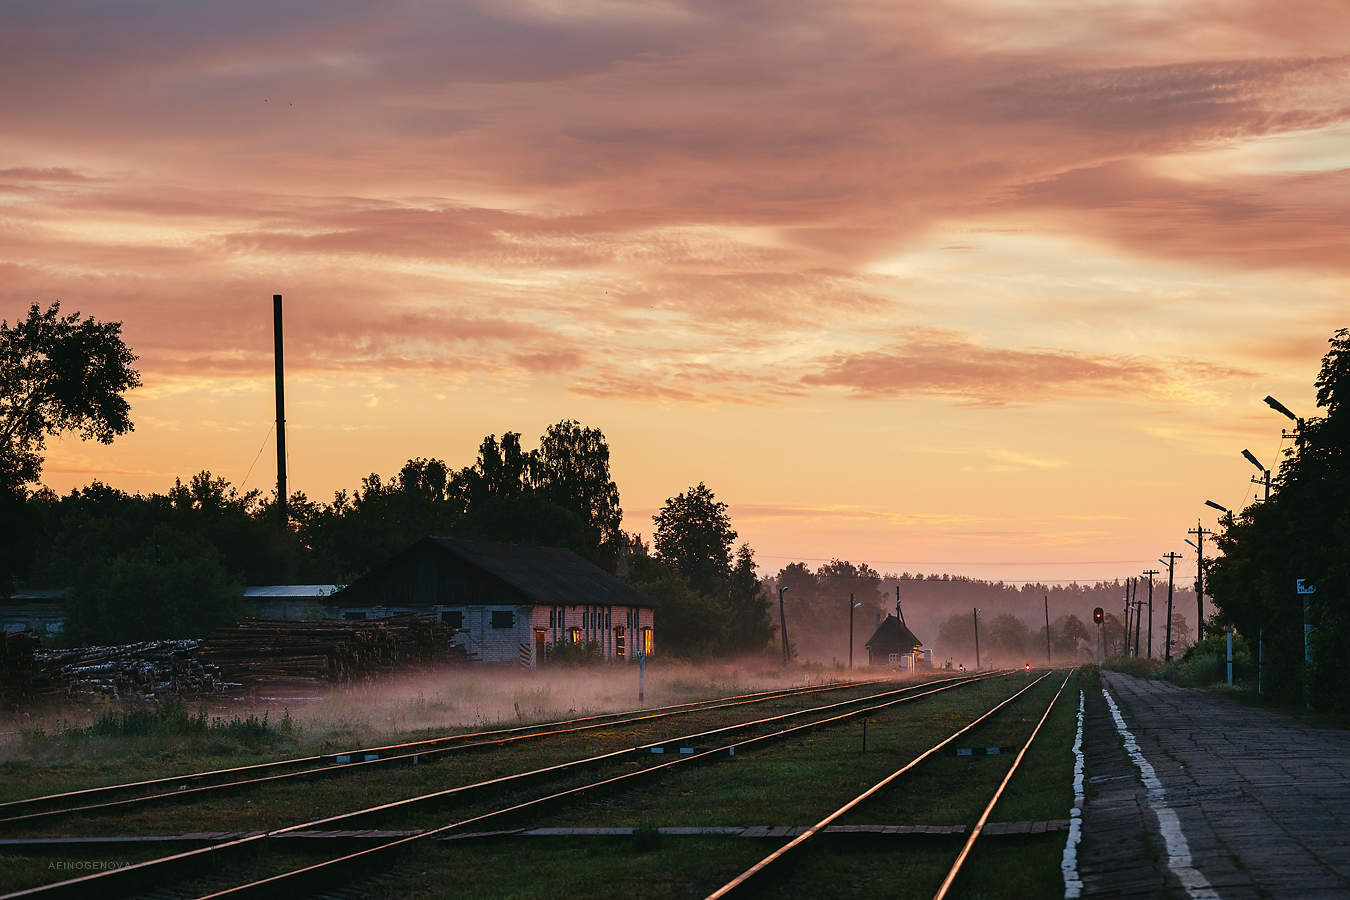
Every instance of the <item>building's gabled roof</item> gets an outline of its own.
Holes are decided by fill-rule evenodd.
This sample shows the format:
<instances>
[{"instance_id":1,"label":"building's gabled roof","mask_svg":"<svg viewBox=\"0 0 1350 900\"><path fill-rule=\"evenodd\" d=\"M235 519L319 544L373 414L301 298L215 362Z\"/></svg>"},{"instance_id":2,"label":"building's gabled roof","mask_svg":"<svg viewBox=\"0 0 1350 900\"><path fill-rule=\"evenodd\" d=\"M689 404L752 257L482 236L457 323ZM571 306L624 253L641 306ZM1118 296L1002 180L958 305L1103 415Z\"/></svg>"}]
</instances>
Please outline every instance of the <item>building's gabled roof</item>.
<instances>
[{"instance_id":1,"label":"building's gabled roof","mask_svg":"<svg viewBox=\"0 0 1350 900\"><path fill-rule=\"evenodd\" d=\"M898 652L905 653L923 646L922 642L894 615L888 615L864 646L868 649L874 649L879 652Z\"/></svg>"},{"instance_id":2,"label":"building's gabled roof","mask_svg":"<svg viewBox=\"0 0 1350 900\"><path fill-rule=\"evenodd\" d=\"M426 537L374 571L378 572L397 563L401 559L425 546L487 572L518 590L537 605L611 605L653 607L657 604L645 595L571 551L559 548L464 540L450 537ZM353 588L370 577L371 572L354 583Z\"/></svg>"}]
</instances>

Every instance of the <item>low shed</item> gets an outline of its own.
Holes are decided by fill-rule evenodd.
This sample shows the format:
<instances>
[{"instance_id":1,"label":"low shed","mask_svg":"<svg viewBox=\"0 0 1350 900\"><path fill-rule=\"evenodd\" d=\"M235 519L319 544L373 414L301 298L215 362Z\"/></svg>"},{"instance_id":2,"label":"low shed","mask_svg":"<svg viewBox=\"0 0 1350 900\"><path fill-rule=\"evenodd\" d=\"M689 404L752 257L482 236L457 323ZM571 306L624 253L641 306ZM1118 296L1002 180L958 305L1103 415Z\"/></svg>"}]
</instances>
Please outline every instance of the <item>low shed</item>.
<instances>
[{"instance_id":1,"label":"low shed","mask_svg":"<svg viewBox=\"0 0 1350 900\"><path fill-rule=\"evenodd\" d=\"M903 668L913 669L916 656L922 647L922 643L897 616L892 614L887 616L878 626L875 632L865 645L869 655L869 664L874 666L897 665Z\"/></svg>"},{"instance_id":2,"label":"low shed","mask_svg":"<svg viewBox=\"0 0 1350 900\"><path fill-rule=\"evenodd\" d=\"M545 662L550 644L594 644L605 658L632 659L637 652L653 653L654 603L643 594L573 552L562 549L427 536L327 599L327 605L344 618L374 618L400 612L434 613L461 631L456 640L464 646L471 661L539 666Z\"/></svg>"}]
</instances>

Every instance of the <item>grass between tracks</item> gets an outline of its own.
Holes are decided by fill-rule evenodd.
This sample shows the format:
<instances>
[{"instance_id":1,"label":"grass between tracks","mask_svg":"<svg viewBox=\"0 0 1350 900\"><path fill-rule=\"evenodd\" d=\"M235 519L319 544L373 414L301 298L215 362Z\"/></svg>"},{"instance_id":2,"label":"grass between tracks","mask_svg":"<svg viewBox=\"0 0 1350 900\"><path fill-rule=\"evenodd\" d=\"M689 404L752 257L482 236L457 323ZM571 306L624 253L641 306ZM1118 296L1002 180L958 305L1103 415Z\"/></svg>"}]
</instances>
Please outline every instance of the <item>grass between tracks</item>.
<instances>
[{"instance_id":1,"label":"grass between tracks","mask_svg":"<svg viewBox=\"0 0 1350 900\"><path fill-rule=\"evenodd\" d=\"M769 745L706 765L681 765L634 793L589 796L547 813L489 827L634 826L634 838L521 838L429 844L413 853L387 896L440 896L448 893L479 897L608 896L637 891L665 896L703 896L781 843L746 838L658 836L655 827L677 825L809 825L1029 681L1022 674L944 692L869 717L864 751L862 723L857 721ZM728 721L739 712L660 721L662 725L605 729L561 741L522 745L506 754L469 754L452 761L372 775L332 779L118 817L100 817L59 830L63 833L169 833L204 829L247 830L283 824L474 780L500 771L518 771L569 757L686 733ZM1046 679L1000 714L906 775L893 788L840 821L855 824L972 824L1062 680L1063 673ZM963 841L957 836L911 836L855 839L824 836L826 853L808 853L793 862L779 890L790 895L845 896L868 890L891 896L930 896ZM1072 680L991 820L1066 819L1071 802L1072 743L1078 690ZM1064 835L989 838L977 845L959 895L977 897L1044 896L1062 890L1058 866ZM362 827L413 827L444 824L489 807L485 801L432 810ZM12 871L52 881L43 856L14 856ZM956 757L953 747L1013 747L1007 755ZM538 787L494 794L492 807L534 795ZM606 774L652 764L662 757L624 759ZM764 712L778 712L794 704L780 702ZM812 706L836 698L814 694Z\"/></svg>"}]
</instances>

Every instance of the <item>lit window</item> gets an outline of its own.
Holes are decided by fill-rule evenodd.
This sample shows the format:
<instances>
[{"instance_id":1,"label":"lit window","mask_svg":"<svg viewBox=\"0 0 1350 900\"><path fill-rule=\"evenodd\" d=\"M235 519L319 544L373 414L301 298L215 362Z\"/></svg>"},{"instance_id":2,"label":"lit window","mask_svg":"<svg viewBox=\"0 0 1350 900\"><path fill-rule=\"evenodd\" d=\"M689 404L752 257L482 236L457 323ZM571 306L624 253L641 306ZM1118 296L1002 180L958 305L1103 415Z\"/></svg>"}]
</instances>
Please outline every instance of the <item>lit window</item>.
<instances>
[{"instance_id":1,"label":"lit window","mask_svg":"<svg viewBox=\"0 0 1350 900\"><path fill-rule=\"evenodd\" d=\"M643 651L645 655L651 655L653 652L653 639L652 630L649 626L642 629L643 647Z\"/></svg>"},{"instance_id":2,"label":"lit window","mask_svg":"<svg viewBox=\"0 0 1350 900\"><path fill-rule=\"evenodd\" d=\"M578 627L572 627L569 631L570 642L574 644L579 644L581 641L581 629Z\"/></svg>"},{"instance_id":3,"label":"lit window","mask_svg":"<svg viewBox=\"0 0 1350 900\"><path fill-rule=\"evenodd\" d=\"M616 657L624 657L626 653L626 639L624 626L619 626L615 628L615 653Z\"/></svg>"}]
</instances>

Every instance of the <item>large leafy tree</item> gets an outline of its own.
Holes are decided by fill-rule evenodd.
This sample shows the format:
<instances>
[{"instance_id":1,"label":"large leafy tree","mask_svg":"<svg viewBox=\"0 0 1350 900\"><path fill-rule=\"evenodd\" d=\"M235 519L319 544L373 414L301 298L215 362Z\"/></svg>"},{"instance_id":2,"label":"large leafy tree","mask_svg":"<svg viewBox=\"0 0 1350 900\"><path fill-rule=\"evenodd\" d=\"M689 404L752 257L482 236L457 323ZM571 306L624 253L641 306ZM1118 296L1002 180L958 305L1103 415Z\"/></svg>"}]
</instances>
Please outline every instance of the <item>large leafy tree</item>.
<instances>
[{"instance_id":1,"label":"large leafy tree","mask_svg":"<svg viewBox=\"0 0 1350 900\"><path fill-rule=\"evenodd\" d=\"M738 535L731 525L726 503L717 500L713 492L702 482L668 500L653 520L656 526L654 541L656 554L683 575L697 591L715 596L724 596L731 571L731 548Z\"/></svg>"},{"instance_id":2,"label":"large leafy tree","mask_svg":"<svg viewBox=\"0 0 1350 900\"><path fill-rule=\"evenodd\" d=\"M1268 666L1262 676L1268 691L1289 701L1300 698L1306 677L1314 704L1329 708L1350 707L1350 662L1341 648L1350 637L1350 554L1345 551L1350 545L1350 330L1340 329L1333 336L1315 381L1317 406L1323 414L1301 421L1296 442L1281 463L1269 502L1254 503L1225 525L1215 539L1222 554L1209 564L1208 580L1222 624L1231 624L1249 639L1264 637L1267 657L1291 664ZM1311 644L1312 664L1307 671L1296 663L1303 658L1304 599L1313 629ZM1294 588L1298 578L1315 587L1316 594L1299 596Z\"/></svg>"},{"instance_id":3,"label":"large leafy tree","mask_svg":"<svg viewBox=\"0 0 1350 900\"><path fill-rule=\"evenodd\" d=\"M604 435L599 429L586 427L573 420L564 420L549 427L541 437L539 448L530 456L530 482L544 499L578 516L593 534L593 541L609 563L616 557L622 518L618 489L610 474L610 450Z\"/></svg>"},{"instance_id":4,"label":"large leafy tree","mask_svg":"<svg viewBox=\"0 0 1350 900\"><path fill-rule=\"evenodd\" d=\"M83 439L107 443L133 428L124 394L142 383L133 365L137 358L121 339L121 322L98 322L91 317L82 320L78 312L61 315L59 301L43 310L33 303L26 318L12 325L0 320L0 482L23 485L39 480L46 437L73 430Z\"/></svg>"},{"instance_id":5,"label":"large leafy tree","mask_svg":"<svg viewBox=\"0 0 1350 900\"><path fill-rule=\"evenodd\" d=\"M734 565L731 573L728 594L730 613L728 650L755 652L764 650L777 631L771 620L768 599L756 574L756 565L753 552L748 544L743 543L736 552Z\"/></svg>"},{"instance_id":6,"label":"large leafy tree","mask_svg":"<svg viewBox=\"0 0 1350 900\"><path fill-rule=\"evenodd\" d=\"M54 302L45 310L33 303L26 318L13 324L0 320L0 597L8 594L14 577L26 570L35 549L33 537L37 522L27 502L27 485L40 479L46 438L64 432L77 432L82 439L111 443L114 437L133 429L124 393L140 385L140 377L132 365L136 360L121 338L121 322L98 322L75 313L61 315L59 302Z\"/></svg>"}]
</instances>

